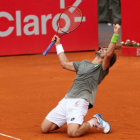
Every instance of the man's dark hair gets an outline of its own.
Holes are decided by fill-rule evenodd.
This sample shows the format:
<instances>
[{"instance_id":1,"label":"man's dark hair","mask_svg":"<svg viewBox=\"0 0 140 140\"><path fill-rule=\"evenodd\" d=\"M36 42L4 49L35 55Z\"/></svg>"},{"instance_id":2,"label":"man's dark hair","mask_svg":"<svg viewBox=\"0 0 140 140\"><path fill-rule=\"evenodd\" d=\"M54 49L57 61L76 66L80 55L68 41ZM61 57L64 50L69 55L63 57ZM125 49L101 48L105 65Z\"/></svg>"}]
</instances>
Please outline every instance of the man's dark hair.
<instances>
[{"instance_id":1,"label":"man's dark hair","mask_svg":"<svg viewBox=\"0 0 140 140\"><path fill-rule=\"evenodd\" d=\"M112 67L116 61L117 59L117 57L115 53L114 53L110 61L110 63L109 67Z\"/></svg>"}]
</instances>

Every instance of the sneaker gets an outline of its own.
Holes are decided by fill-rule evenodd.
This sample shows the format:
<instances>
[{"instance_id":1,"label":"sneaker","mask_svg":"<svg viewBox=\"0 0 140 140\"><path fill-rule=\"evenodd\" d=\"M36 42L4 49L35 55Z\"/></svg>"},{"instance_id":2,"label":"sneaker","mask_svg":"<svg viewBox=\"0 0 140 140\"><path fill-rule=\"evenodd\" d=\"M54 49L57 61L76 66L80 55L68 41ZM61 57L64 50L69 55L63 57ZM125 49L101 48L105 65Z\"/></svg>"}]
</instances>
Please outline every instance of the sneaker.
<instances>
[{"instance_id":1,"label":"sneaker","mask_svg":"<svg viewBox=\"0 0 140 140\"><path fill-rule=\"evenodd\" d=\"M106 121L102 119L104 118L98 113L96 114L92 117L97 119L97 124L98 122L97 128L102 129L103 129L103 132L107 134L110 132L111 128L110 124Z\"/></svg>"}]
</instances>

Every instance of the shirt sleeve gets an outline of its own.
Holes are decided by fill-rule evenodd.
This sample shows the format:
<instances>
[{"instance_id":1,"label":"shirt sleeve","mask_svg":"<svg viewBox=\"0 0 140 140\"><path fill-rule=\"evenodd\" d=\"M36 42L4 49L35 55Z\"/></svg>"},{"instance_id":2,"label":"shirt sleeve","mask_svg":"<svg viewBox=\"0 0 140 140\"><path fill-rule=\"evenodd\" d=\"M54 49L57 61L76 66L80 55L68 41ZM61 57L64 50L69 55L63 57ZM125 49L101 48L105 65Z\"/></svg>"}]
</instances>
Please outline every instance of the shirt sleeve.
<instances>
[{"instance_id":1,"label":"shirt sleeve","mask_svg":"<svg viewBox=\"0 0 140 140\"><path fill-rule=\"evenodd\" d=\"M80 62L73 62L74 67L76 71L77 72L79 68L80 64Z\"/></svg>"}]
</instances>

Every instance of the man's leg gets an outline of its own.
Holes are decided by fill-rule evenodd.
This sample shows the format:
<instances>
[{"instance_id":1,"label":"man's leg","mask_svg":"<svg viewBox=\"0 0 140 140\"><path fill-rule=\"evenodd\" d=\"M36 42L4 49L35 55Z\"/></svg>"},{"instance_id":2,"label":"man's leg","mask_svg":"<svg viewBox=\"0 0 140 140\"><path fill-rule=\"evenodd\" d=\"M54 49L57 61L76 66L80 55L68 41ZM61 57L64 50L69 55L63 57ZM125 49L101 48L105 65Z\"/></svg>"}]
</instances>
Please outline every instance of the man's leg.
<instances>
[{"instance_id":1,"label":"man's leg","mask_svg":"<svg viewBox=\"0 0 140 140\"><path fill-rule=\"evenodd\" d=\"M45 118L41 125L41 132L43 133L47 133L51 131L55 130L59 128L57 125L50 121Z\"/></svg>"},{"instance_id":2,"label":"man's leg","mask_svg":"<svg viewBox=\"0 0 140 140\"><path fill-rule=\"evenodd\" d=\"M70 137L79 137L85 134L90 130L91 126L89 122L85 122L81 125L72 123L70 124L68 124L67 132ZM92 118L93 127L94 125L95 127L97 123L97 119L96 118Z\"/></svg>"},{"instance_id":3,"label":"man's leg","mask_svg":"<svg viewBox=\"0 0 140 140\"><path fill-rule=\"evenodd\" d=\"M93 127L97 127L98 129L102 129L104 133L107 133L105 134L109 133L111 128L109 123L107 121L103 120L103 117L99 114L95 114L92 118L92 119L87 122L85 122L81 125L75 123L74 125L74 123L70 123L68 126L68 128L67 132L70 137L79 137L85 134L89 131L89 129Z\"/></svg>"},{"instance_id":4,"label":"man's leg","mask_svg":"<svg viewBox=\"0 0 140 140\"><path fill-rule=\"evenodd\" d=\"M98 21L102 23L103 22L109 22L110 20L109 8L109 4L108 0L98 0Z\"/></svg>"},{"instance_id":5,"label":"man's leg","mask_svg":"<svg viewBox=\"0 0 140 140\"><path fill-rule=\"evenodd\" d=\"M59 103L54 109L49 112L49 113L45 118L41 125L41 130L43 133L47 133L51 131L55 130L59 128L66 123L65 108L65 103L63 99L59 102Z\"/></svg>"},{"instance_id":6,"label":"man's leg","mask_svg":"<svg viewBox=\"0 0 140 140\"><path fill-rule=\"evenodd\" d=\"M113 23L116 24L121 24L121 11L120 0L111 0L112 14Z\"/></svg>"},{"instance_id":7,"label":"man's leg","mask_svg":"<svg viewBox=\"0 0 140 140\"><path fill-rule=\"evenodd\" d=\"M82 99L66 99L67 101L66 108L67 112L66 110L66 115L67 121L66 119L67 125L67 132L68 136L73 137L78 137L84 135L90 128L90 124L88 122L84 122L84 118L88 111L88 108L89 104L86 100ZM96 120L95 117L94 119Z\"/></svg>"}]
</instances>

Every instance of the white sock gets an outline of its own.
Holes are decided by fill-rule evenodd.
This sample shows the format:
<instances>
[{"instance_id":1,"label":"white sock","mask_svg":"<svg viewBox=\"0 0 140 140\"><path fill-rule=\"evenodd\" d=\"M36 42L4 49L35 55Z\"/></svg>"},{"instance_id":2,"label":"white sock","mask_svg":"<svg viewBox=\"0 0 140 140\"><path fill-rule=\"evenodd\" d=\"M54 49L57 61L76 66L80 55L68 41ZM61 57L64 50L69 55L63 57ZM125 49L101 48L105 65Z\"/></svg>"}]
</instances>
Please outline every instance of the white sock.
<instances>
[{"instance_id":1,"label":"white sock","mask_svg":"<svg viewBox=\"0 0 140 140\"><path fill-rule=\"evenodd\" d=\"M92 128L92 127L97 125L97 120L92 118L92 119L87 122L89 123L91 128Z\"/></svg>"}]
</instances>

